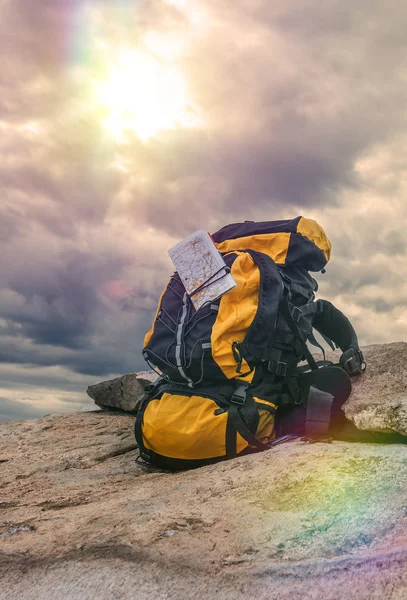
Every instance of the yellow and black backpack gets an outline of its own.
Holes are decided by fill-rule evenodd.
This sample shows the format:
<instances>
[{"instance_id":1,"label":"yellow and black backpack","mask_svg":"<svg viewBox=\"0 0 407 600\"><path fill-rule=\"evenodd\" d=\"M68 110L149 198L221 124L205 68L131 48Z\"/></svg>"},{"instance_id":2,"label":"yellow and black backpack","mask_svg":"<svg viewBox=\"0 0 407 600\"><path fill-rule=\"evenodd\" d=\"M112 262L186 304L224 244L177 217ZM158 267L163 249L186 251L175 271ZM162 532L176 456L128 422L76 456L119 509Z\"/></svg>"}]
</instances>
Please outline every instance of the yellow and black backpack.
<instances>
[{"instance_id":1,"label":"yellow and black backpack","mask_svg":"<svg viewBox=\"0 0 407 600\"><path fill-rule=\"evenodd\" d=\"M212 237L237 285L218 300L195 311L177 272L171 277L161 296L152 327L145 337L143 355L148 364L160 374L157 384L143 396L137 416L135 431L142 459L163 467L186 468L223 460L253 449L264 449L273 438L275 412L280 405L301 401L301 392L294 376L299 361L306 357L312 369L318 368L305 342L313 341L312 320L320 305L314 300L317 284L308 271L323 271L330 257L331 246L322 228L313 220L300 217L292 220L265 222L247 222L229 225L216 232Z\"/></svg>"}]
</instances>

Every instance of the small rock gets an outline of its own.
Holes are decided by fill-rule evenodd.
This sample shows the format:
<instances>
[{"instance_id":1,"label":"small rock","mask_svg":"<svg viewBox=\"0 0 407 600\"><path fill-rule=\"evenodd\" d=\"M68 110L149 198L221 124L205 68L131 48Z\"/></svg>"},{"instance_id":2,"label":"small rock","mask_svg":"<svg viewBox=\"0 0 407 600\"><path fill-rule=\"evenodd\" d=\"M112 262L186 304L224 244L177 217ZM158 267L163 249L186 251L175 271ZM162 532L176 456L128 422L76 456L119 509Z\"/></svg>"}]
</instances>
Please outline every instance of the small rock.
<instances>
[{"instance_id":1,"label":"small rock","mask_svg":"<svg viewBox=\"0 0 407 600\"><path fill-rule=\"evenodd\" d=\"M157 378L157 374L152 371L141 372L128 374L111 380L105 381L99 383L88 387L87 393L95 402L95 404L101 408L121 410L125 412L136 412L140 400L147 385L154 382Z\"/></svg>"}]
</instances>

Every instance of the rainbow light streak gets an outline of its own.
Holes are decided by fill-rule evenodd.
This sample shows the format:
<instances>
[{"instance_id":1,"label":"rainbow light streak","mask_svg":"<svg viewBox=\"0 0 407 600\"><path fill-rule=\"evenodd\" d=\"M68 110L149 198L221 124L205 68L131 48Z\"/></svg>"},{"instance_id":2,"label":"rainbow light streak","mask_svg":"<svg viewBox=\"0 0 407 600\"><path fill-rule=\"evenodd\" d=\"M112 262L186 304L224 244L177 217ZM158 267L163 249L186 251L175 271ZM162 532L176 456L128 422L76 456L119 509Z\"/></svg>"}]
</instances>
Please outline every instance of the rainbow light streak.
<instances>
[{"instance_id":1,"label":"rainbow light streak","mask_svg":"<svg viewBox=\"0 0 407 600\"><path fill-rule=\"evenodd\" d=\"M270 557L295 559L318 558L328 558L367 551L372 543L381 541L388 532L388 521L393 522L395 510L394 497L403 498L403 482L387 482L382 474L382 464L386 456L369 455L368 450L365 457L334 454L331 448L327 454L331 457L325 461L321 451L321 457L312 458L304 454L303 470L285 473L270 480L270 489L266 478L261 493L253 488L251 504L262 508L262 526L267 542Z\"/></svg>"}]
</instances>

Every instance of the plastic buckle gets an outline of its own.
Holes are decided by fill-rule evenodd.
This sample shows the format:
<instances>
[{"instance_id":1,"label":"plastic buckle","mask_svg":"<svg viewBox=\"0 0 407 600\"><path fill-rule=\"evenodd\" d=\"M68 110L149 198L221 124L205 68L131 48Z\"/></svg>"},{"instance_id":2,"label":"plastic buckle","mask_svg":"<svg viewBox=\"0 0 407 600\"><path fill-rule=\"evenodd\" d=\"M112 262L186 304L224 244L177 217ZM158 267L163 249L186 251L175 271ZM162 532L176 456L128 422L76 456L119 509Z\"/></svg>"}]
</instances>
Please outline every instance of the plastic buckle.
<instances>
[{"instance_id":1,"label":"plastic buckle","mask_svg":"<svg viewBox=\"0 0 407 600\"><path fill-rule=\"evenodd\" d=\"M366 370L366 362L364 361L364 357L362 352L360 349L357 351L360 363L360 369L362 373Z\"/></svg>"},{"instance_id":2,"label":"plastic buckle","mask_svg":"<svg viewBox=\"0 0 407 600\"><path fill-rule=\"evenodd\" d=\"M278 362L274 360L272 360L268 362L268 371L276 375L277 376L285 377L287 373L288 365L287 363L283 362Z\"/></svg>"},{"instance_id":3,"label":"plastic buckle","mask_svg":"<svg viewBox=\"0 0 407 600\"><path fill-rule=\"evenodd\" d=\"M271 360L268 362L267 369L268 371L272 373L275 373L277 364L275 360Z\"/></svg>"},{"instance_id":4,"label":"plastic buckle","mask_svg":"<svg viewBox=\"0 0 407 600\"><path fill-rule=\"evenodd\" d=\"M297 323L299 322L302 316L302 312L300 308L296 306L293 306L291 313L294 321Z\"/></svg>"},{"instance_id":5,"label":"plastic buckle","mask_svg":"<svg viewBox=\"0 0 407 600\"><path fill-rule=\"evenodd\" d=\"M285 377L287 373L287 369L288 367L287 363L283 362L278 362L276 366L275 374L278 376Z\"/></svg>"},{"instance_id":6,"label":"plastic buckle","mask_svg":"<svg viewBox=\"0 0 407 600\"><path fill-rule=\"evenodd\" d=\"M235 389L235 390L231 398L231 402L243 406L246 400L246 387L248 386L240 386Z\"/></svg>"},{"instance_id":7,"label":"plastic buckle","mask_svg":"<svg viewBox=\"0 0 407 600\"><path fill-rule=\"evenodd\" d=\"M345 369L350 375L352 375L359 372L359 368L358 362L355 356L352 356L344 363Z\"/></svg>"}]
</instances>

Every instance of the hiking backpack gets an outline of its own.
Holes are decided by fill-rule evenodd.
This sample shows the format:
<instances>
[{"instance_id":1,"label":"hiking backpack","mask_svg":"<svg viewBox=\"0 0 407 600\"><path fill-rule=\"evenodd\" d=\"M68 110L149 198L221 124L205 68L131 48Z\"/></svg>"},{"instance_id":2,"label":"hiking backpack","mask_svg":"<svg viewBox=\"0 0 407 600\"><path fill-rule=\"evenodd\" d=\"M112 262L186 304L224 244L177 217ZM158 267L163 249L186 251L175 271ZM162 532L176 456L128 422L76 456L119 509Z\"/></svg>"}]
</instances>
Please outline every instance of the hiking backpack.
<instances>
[{"instance_id":1,"label":"hiking backpack","mask_svg":"<svg viewBox=\"0 0 407 600\"><path fill-rule=\"evenodd\" d=\"M195 311L178 274L174 273L162 293L152 327L145 337L143 355L150 367L159 372L160 380L142 399L136 422L136 436L143 459L174 468L204 464L236 455L250 448L265 448L259 437L270 439L273 433L275 412L280 405L302 402L303 395L294 375L299 361L306 358L313 369L318 368L305 342L312 339L312 320L320 305L314 301L317 284L308 271L323 271L330 257L331 246L322 228L313 220L300 217L292 220L265 222L247 222L229 225L216 232L212 237L236 283L236 287L214 302Z\"/></svg>"}]
</instances>

